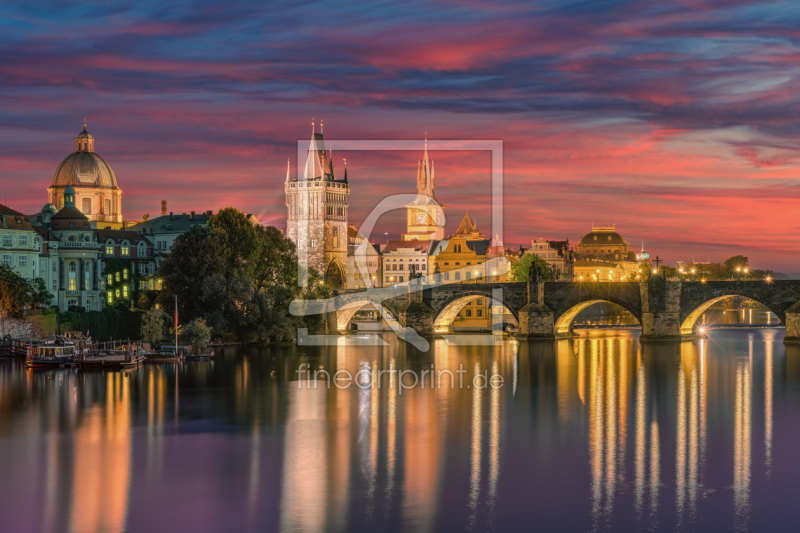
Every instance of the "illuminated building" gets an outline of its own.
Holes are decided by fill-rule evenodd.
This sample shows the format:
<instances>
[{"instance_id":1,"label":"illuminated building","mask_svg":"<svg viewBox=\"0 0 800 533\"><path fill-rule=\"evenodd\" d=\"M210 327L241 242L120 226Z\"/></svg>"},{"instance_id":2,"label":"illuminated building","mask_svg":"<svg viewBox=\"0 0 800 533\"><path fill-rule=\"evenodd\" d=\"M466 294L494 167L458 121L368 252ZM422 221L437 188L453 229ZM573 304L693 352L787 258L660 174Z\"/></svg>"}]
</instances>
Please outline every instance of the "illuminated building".
<instances>
[{"instance_id":1,"label":"illuminated building","mask_svg":"<svg viewBox=\"0 0 800 533\"><path fill-rule=\"evenodd\" d=\"M577 257L574 266L574 281L636 281L639 267L635 253L629 249L629 243L616 231L614 226L602 227L593 226L591 232L583 236L575 248Z\"/></svg>"},{"instance_id":2,"label":"illuminated building","mask_svg":"<svg viewBox=\"0 0 800 533\"><path fill-rule=\"evenodd\" d=\"M55 171L52 184L48 189L48 202L60 209L65 206L65 188L72 187L75 193L74 206L88 218L92 227L113 228L121 228L123 223L121 200L122 192L117 183L116 176L108 163L94 151L94 138L86 129L86 124L76 139L77 147L76 151L65 158Z\"/></svg>"},{"instance_id":3,"label":"illuminated building","mask_svg":"<svg viewBox=\"0 0 800 533\"><path fill-rule=\"evenodd\" d=\"M429 161L427 149L427 140L426 138L423 160L418 162L417 183L417 195L413 202L407 205L407 232L402 236L402 240L441 240L444 236L444 228L443 211L445 207L435 197L435 179L433 162Z\"/></svg>"},{"instance_id":4,"label":"illuminated building","mask_svg":"<svg viewBox=\"0 0 800 533\"><path fill-rule=\"evenodd\" d=\"M348 214L350 189L346 167L342 180L336 178L331 154L325 152L323 135L314 131L312 122L312 135L302 179L292 175L287 161L285 188L287 211L287 225L286 236L296 244L299 265L304 268L313 268L319 273L324 275L326 283L332 288L346 287L347 277Z\"/></svg>"}]
</instances>

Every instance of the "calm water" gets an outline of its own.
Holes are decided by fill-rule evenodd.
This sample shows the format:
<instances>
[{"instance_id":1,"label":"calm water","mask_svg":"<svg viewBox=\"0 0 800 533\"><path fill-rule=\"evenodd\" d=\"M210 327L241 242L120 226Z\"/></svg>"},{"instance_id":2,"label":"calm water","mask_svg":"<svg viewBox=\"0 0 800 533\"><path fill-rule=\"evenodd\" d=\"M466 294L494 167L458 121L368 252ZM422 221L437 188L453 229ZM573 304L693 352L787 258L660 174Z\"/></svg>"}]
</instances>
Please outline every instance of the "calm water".
<instances>
[{"instance_id":1,"label":"calm water","mask_svg":"<svg viewBox=\"0 0 800 533\"><path fill-rule=\"evenodd\" d=\"M432 530L649 531L796 531L800 510L795 500L800 484L800 348L782 344L783 329L715 330L708 341L678 344L640 345L638 332L583 330L579 339L547 343L452 346L440 339L424 354L386 334L386 347L237 348L225 350L214 363L185 363L179 366L149 365L134 371L94 373L65 370L26 371L17 361L0 361L0 532L428 531ZM399 388L399 380L384 373L380 388L307 388L294 371L303 362L316 369L357 371L361 368L414 370L466 368L463 388ZM505 380L498 388L467 387L475 373L487 372Z\"/></svg>"}]
</instances>

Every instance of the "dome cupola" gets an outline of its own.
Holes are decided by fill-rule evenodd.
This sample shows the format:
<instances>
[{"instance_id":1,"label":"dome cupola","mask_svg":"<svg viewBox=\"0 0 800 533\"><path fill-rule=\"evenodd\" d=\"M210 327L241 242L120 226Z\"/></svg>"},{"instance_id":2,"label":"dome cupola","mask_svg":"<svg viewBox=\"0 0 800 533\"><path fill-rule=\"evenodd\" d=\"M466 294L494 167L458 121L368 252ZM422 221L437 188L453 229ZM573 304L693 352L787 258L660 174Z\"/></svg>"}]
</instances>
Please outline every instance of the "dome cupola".
<instances>
[{"instance_id":1,"label":"dome cupola","mask_svg":"<svg viewBox=\"0 0 800 533\"><path fill-rule=\"evenodd\" d=\"M80 132L76 139L77 145L77 152L94 152L94 140L91 134L89 134L86 128L86 123L84 120L84 128L82 132Z\"/></svg>"}]
</instances>

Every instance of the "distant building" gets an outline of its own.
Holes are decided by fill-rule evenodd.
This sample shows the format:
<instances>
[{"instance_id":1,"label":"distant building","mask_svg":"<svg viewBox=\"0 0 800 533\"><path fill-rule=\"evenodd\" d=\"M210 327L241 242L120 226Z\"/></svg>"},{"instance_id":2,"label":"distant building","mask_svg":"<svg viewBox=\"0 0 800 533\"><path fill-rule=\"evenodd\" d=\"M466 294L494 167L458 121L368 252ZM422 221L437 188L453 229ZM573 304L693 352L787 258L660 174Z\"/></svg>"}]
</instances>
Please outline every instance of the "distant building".
<instances>
[{"instance_id":1,"label":"distant building","mask_svg":"<svg viewBox=\"0 0 800 533\"><path fill-rule=\"evenodd\" d=\"M539 239L531 242L531 247L523 250L523 255L528 254L534 254L545 261L560 273L560 281L572 281L573 277L574 257L568 238L562 241L552 240L547 240L541 237Z\"/></svg>"},{"instance_id":2,"label":"distant building","mask_svg":"<svg viewBox=\"0 0 800 533\"><path fill-rule=\"evenodd\" d=\"M41 259L43 246L41 237L24 215L5 206L0 204L0 260L7 266L23 277L30 280L35 278L39 272L39 268L46 267L46 263L42 263Z\"/></svg>"},{"instance_id":3,"label":"distant building","mask_svg":"<svg viewBox=\"0 0 800 533\"><path fill-rule=\"evenodd\" d=\"M57 211L52 204L45 205L41 212L26 217L35 229L42 241L39 276L50 281L49 287L54 295L54 301L62 312L75 307L98 311L103 309L105 302L103 298L104 284L102 276L103 268L101 245L88 217L75 206L76 192L71 186L66 186L61 192L65 207ZM45 269L42 275L41 267Z\"/></svg>"},{"instance_id":4,"label":"distant building","mask_svg":"<svg viewBox=\"0 0 800 533\"><path fill-rule=\"evenodd\" d=\"M423 276L428 272L428 252L435 245L435 241L412 240L414 241L392 240L385 245L381 256L383 281L384 286L407 283L411 274L419 274Z\"/></svg>"},{"instance_id":5,"label":"distant building","mask_svg":"<svg viewBox=\"0 0 800 533\"><path fill-rule=\"evenodd\" d=\"M346 166L342 180L336 178L331 155L325 152L323 134L314 132L312 123L312 134L303 176L299 179L291 174L288 162L285 183L285 190L287 210L287 227L286 234L297 246L298 262L301 267L314 269L325 277L326 283L333 288L345 288L347 281L347 227L350 189Z\"/></svg>"},{"instance_id":6,"label":"distant building","mask_svg":"<svg viewBox=\"0 0 800 533\"><path fill-rule=\"evenodd\" d=\"M48 189L48 202L60 209L65 207L65 188L72 187L75 192L75 208L85 215L93 228L98 227L121 228L123 223L121 200L122 192L117 183L115 173L107 162L94 151L94 137L88 133L84 123L84 129L76 138L77 150L66 157L56 169L51 186Z\"/></svg>"},{"instance_id":7,"label":"distant building","mask_svg":"<svg viewBox=\"0 0 800 533\"><path fill-rule=\"evenodd\" d=\"M370 280L370 286L375 287L382 287L382 280L380 270L381 259L380 255L379 246L367 242L354 226L349 226L348 231L347 280L347 288L364 288L368 286L366 282L367 278ZM362 244L367 245L362 248L363 252L357 252Z\"/></svg>"},{"instance_id":8,"label":"distant building","mask_svg":"<svg viewBox=\"0 0 800 533\"><path fill-rule=\"evenodd\" d=\"M101 246L101 256L105 266L103 273L105 283L107 304L111 304L120 299L133 300L136 292L149 290L157 290L161 288L155 277L156 271L156 263L153 253L153 243L148 238L132 230L105 230L95 230L97 239Z\"/></svg>"},{"instance_id":9,"label":"distant building","mask_svg":"<svg viewBox=\"0 0 800 533\"><path fill-rule=\"evenodd\" d=\"M407 205L407 232L402 235L402 240L441 240L444 236L444 228L443 211L445 207L435 198L435 181L433 161L429 161L427 147L427 140L426 138L423 160L419 162L416 182L417 188L417 195L413 202Z\"/></svg>"},{"instance_id":10,"label":"distant building","mask_svg":"<svg viewBox=\"0 0 800 533\"><path fill-rule=\"evenodd\" d=\"M156 262L156 268L170 252L177 237L189 231L192 226L206 226L212 215L212 211L181 213L167 212L167 200L162 200L161 216L137 223L129 228L153 242L153 256Z\"/></svg>"},{"instance_id":11,"label":"distant building","mask_svg":"<svg viewBox=\"0 0 800 533\"><path fill-rule=\"evenodd\" d=\"M604 227L598 227L592 226L592 231L582 237L575 249L577 257L574 266L574 280L579 281L635 281L639 273L639 265L634 252L629 249L629 243L616 231L614 226Z\"/></svg>"}]
</instances>

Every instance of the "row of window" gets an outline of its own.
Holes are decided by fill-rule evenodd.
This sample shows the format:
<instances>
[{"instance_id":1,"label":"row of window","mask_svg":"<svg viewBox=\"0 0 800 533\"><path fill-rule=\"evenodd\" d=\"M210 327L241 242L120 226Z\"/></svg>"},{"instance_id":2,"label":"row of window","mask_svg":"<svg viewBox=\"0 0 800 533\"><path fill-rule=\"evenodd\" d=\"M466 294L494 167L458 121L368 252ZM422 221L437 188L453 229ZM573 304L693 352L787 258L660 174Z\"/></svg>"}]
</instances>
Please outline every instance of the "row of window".
<instances>
[{"instance_id":1,"label":"row of window","mask_svg":"<svg viewBox=\"0 0 800 533\"><path fill-rule=\"evenodd\" d=\"M83 198L81 205L81 211L86 215L92 215L92 198ZM110 199L105 199L104 204L105 209L102 214L112 214L112 205ZM64 200L62 196L60 202L62 208L63 206Z\"/></svg>"},{"instance_id":2,"label":"row of window","mask_svg":"<svg viewBox=\"0 0 800 533\"><path fill-rule=\"evenodd\" d=\"M461 272L454 272L453 280L460 281L461 279ZM465 280L472 280L472 272L467 271L469 272L465 272ZM449 281L450 279L450 272L444 272L444 280ZM480 272L475 272L475 279L482 279L482 273Z\"/></svg>"},{"instance_id":3,"label":"row of window","mask_svg":"<svg viewBox=\"0 0 800 533\"><path fill-rule=\"evenodd\" d=\"M27 247L30 241L28 234L18 234L17 237L17 246L22 247ZM2 245L5 247L13 247L13 241L12 234L7 233L2 235ZM36 241L38 244L38 239Z\"/></svg>"}]
</instances>

